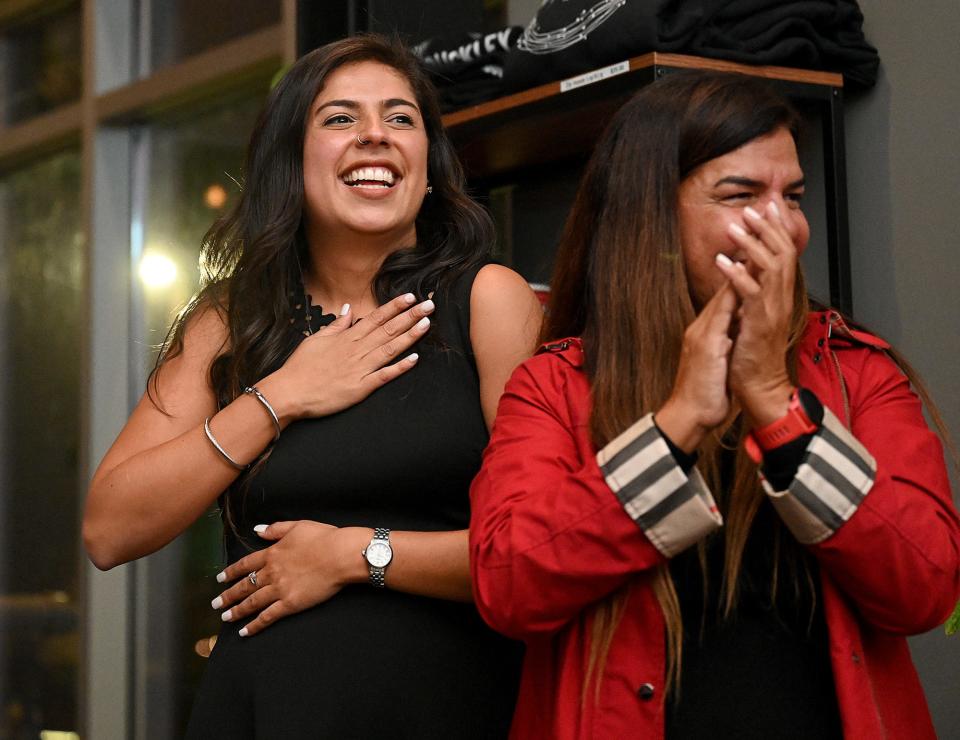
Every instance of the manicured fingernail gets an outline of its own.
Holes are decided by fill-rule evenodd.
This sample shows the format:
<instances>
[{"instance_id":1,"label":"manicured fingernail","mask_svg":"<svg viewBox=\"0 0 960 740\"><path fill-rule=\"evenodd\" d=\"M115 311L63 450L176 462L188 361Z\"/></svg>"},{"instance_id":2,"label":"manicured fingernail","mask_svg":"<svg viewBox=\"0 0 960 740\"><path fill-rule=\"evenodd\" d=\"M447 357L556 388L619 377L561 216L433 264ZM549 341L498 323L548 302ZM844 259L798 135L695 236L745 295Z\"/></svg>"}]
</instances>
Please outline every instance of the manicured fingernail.
<instances>
[{"instance_id":1,"label":"manicured fingernail","mask_svg":"<svg viewBox=\"0 0 960 740\"><path fill-rule=\"evenodd\" d=\"M218 596L211 601L211 607L214 609L220 609L223 604L223 600L221 596Z\"/></svg>"},{"instance_id":2,"label":"manicured fingernail","mask_svg":"<svg viewBox=\"0 0 960 740\"><path fill-rule=\"evenodd\" d=\"M413 363L417 362L418 358L419 357L417 353L413 353L407 357L407 360L412 363Z\"/></svg>"},{"instance_id":3,"label":"manicured fingernail","mask_svg":"<svg viewBox=\"0 0 960 740\"><path fill-rule=\"evenodd\" d=\"M733 233L740 236L747 236L747 232L740 225L736 223L731 223L728 228Z\"/></svg>"},{"instance_id":4,"label":"manicured fingernail","mask_svg":"<svg viewBox=\"0 0 960 740\"><path fill-rule=\"evenodd\" d=\"M770 213L777 218L780 218L780 212L778 207L774 201L769 201L767 208Z\"/></svg>"},{"instance_id":5,"label":"manicured fingernail","mask_svg":"<svg viewBox=\"0 0 960 740\"><path fill-rule=\"evenodd\" d=\"M425 317L419 320L414 327L417 331L426 331L430 324L430 318Z\"/></svg>"},{"instance_id":6,"label":"manicured fingernail","mask_svg":"<svg viewBox=\"0 0 960 740\"><path fill-rule=\"evenodd\" d=\"M258 524L253 527L253 531L258 534L260 534L267 530L269 525L265 524Z\"/></svg>"},{"instance_id":7,"label":"manicured fingernail","mask_svg":"<svg viewBox=\"0 0 960 740\"><path fill-rule=\"evenodd\" d=\"M248 636L248 631L247 627L244 627L239 630L239 634L242 638Z\"/></svg>"},{"instance_id":8,"label":"manicured fingernail","mask_svg":"<svg viewBox=\"0 0 960 740\"><path fill-rule=\"evenodd\" d=\"M743 211L749 216L754 219L760 220L762 217L760 213L759 213L750 206L746 206Z\"/></svg>"},{"instance_id":9,"label":"manicured fingernail","mask_svg":"<svg viewBox=\"0 0 960 740\"><path fill-rule=\"evenodd\" d=\"M216 580L218 583L222 583L226 581L227 577L225 571L222 571L216 575Z\"/></svg>"},{"instance_id":10,"label":"manicured fingernail","mask_svg":"<svg viewBox=\"0 0 960 740\"><path fill-rule=\"evenodd\" d=\"M734 264L732 260L722 253L718 253L715 259L717 263L727 268L731 268Z\"/></svg>"},{"instance_id":11,"label":"manicured fingernail","mask_svg":"<svg viewBox=\"0 0 960 740\"><path fill-rule=\"evenodd\" d=\"M403 295L403 298L404 302L411 304L415 302L416 298L414 294L410 293Z\"/></svg>"},{"instance_id":12,"label":"manicured fingernail","mask_svg":"<svg viewBox=\"0 0 960 740\"><path fill-rule=\"evenodd\" d=\"M227 610L221 614L221 617L222 621L227 622L231 620L232 618L232 610L229 609Z\"/></svg>"},{"instance_id":13,"label":"manicured fingernail","mask_svg":"<svg viewBox=\"0 0 960 740\"><path fill-rule=\"evenodd\" d=\"M434 309L435 305L432 300L428 300L421 303L420 308L424 311L431 311Z\"/></svg>"},{"instance_id":14,"label":"manicured fingernail","mask_svg":"<svg viewBox=\"0 0 960 740\"><path fill-rule=\"evenodd\" d=\"M342 307L339 314L341 317L346 315L349 311L350 309L350 305L349 303L345 303Z\"/></svg>"}]
</instances>

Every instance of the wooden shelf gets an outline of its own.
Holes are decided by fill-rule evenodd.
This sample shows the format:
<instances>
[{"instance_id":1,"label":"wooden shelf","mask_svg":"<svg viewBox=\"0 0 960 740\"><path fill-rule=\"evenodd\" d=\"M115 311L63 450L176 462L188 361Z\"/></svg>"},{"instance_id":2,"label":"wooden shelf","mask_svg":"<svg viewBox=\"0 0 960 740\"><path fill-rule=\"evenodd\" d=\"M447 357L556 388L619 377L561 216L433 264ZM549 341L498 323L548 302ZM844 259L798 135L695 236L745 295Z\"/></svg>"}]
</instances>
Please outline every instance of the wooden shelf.
<instances>
[{"instance_id":1,"label":"wooden shelf","mask_svg":"<svg viewBox=\"0 0 960 740\"><path fill-rule=\"evenodd\" d=\"M562 92L563 82L557 81L448 114L443 119L471 180L493 178L508 172L561 160L585 156L614 112L638 89L670 69L690 68L743 73L797 85L798 89L818 88L825 91L843 87L842 75L770 66L752 66L692 56L651 52L629 60L629 70L609 77Z\"/></svg>"}]
</instances>

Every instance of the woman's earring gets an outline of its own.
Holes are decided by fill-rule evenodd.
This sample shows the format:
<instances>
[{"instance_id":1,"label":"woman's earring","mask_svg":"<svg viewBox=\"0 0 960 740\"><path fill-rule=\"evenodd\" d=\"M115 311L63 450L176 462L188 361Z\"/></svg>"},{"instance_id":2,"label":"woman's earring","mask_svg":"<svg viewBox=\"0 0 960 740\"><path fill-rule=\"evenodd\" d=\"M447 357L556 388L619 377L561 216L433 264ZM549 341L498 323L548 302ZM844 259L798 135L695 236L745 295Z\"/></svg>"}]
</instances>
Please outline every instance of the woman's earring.
<instances>
[{"instance_id":1,"label":"woman's earring","mask_svg":"<svg viewBox=\"0 0 960 740\"><path fill-rule=\"evenodd\" d=\"M426 193L427 195L432 194L433 191L433 187L431 185L427 185L426 189Z\"/></svg>"}]
</instances>

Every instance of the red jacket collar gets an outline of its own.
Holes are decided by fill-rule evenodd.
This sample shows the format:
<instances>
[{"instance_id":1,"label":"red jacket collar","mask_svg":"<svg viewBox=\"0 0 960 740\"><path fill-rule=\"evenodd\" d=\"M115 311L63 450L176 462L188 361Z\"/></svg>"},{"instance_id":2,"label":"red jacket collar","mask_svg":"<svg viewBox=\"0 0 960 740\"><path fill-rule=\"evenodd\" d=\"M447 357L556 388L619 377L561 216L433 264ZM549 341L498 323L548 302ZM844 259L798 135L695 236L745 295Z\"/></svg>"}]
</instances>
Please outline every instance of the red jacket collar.
<instances>
[{"instance_id":1,"label":"red jacket collar","mask_svg":"<svg viewBox=\"0 0 960 740\"><path fill-rule=\"evenodd\" d=\"M862 345L882 350L890 349L891 345L881 338L864 331L850 328L844 319L838 312L831 310L810 312L807 329L803 340L804 344L815 343L822 347L827 341L835 345L838 341Z\"/></svg>"},{"instance_id":2,"label":"red jacket collar","mask_svg":"<svg viewBox=\"0 0 960 740\"><path fill-rule=\"evenodd\" d=\"M561 357L574 367L582 367L584 360L582 341L580 337L569 337L544 344L537 350L536 354L540 354L546 352L556 354Z\"/></svg>"}]
</instances>

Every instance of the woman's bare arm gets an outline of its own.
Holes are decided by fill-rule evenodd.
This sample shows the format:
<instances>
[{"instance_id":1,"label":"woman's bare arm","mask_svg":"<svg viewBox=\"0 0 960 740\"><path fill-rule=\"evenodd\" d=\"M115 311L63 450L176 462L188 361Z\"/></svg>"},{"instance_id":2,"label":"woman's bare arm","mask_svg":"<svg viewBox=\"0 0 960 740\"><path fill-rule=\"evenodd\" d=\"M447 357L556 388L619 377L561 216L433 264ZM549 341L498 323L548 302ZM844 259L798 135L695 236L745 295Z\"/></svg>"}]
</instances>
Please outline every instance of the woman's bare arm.
<instances>
[{"instance_id":1,"label":"woman's bare arm","mask_svg":"<svg viewBox=\"0 0 960 740\"><path fill-rule=\"evenodd\" d=\"M89 490L83 524L83 539L93 562L103 570L156 551L191 525L241 473L217 451L205 434L204 420L209 417L212 434L233 460L244 466L254 461L274 438L276 430L272 417L255 397L243 394L219 412L209 380L209 366L226 345L227 329L221 315L210 307L199 312L186 327L183 352L163 364L156 376L156 397L162 409L145 395L96 471ZM424 317L433 310L432 302L413 306L413 296L401 296L371 312L364 321L351 326L350 312L303 341L282 367L256 384L278 414L281 429L296 418L329 415L355 404L375 390L414 366L416 359L407 358L383 367L424 335L430 324Z\"/></svg>"},{"instance_id":2,"label":"woman's bare arm","mask_svg":"<svg viewBox=\"0 0 960 740\"><path fill-rule=\"evenodd\" d=\"M92 560L102 570L158 550L193 522L238 475L205 438L203 420L216 413L216 400L207 380L210 364L224 345L227 334L222 317L213 309L203 309L186 327L183 351L163 365L157 373L154 397L162 409L145 394L95 472L89 489L83 523L83 539ZM273 423L251 398L225 409L210 426L221 443L237 460L250 461L273 436Z\"/></svg>"}]
</instances>

